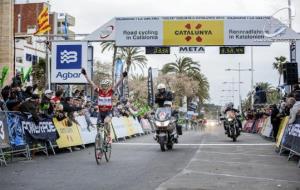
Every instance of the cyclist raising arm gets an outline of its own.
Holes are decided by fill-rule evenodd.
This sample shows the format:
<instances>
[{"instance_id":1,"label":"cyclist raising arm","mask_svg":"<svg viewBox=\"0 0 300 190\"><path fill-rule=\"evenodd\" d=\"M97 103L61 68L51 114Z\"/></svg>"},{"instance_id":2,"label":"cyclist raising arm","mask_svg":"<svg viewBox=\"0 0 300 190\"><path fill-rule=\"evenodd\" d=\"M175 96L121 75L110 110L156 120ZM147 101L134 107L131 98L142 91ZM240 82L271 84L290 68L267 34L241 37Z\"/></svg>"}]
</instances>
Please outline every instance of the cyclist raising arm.
<instances>
[{"instance_id":1,"label":"cyclist raising arm","mask_svg":"<svg viewBox=\"0 0 300 190\"><path fill-rule=\"evenodd\" d=\"M118 82L112 87L112 83L111 80L105 79L100 81L100 86L97 86L94 82L89 79L84 68L82 68L81 72L84 76L86 79L98 93L98 105L99 111L97 123L100 124L105 124L107 127L111 120L112 116L112 97L115 91L121 83L126 76L127 78L127 72L123 72L123 74ZM110 130L108 126L108 133L110 138Z\"/></svg>"}]
</instances>

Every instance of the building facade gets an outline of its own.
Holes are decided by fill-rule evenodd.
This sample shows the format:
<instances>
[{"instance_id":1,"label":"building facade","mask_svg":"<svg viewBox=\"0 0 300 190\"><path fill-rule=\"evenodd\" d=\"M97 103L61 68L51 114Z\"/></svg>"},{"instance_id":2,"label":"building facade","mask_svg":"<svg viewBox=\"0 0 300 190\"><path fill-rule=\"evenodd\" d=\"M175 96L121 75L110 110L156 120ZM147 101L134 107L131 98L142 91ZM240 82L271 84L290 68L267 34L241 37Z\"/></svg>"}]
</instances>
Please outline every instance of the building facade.
<instances>
[{"instance_id":1,"label":"building facade","mask_svg":"<svg viewBox=\"0 0 300 190\"><path fill-rule=\"evenodd\" d=\"M5 79L4 81L4 85L9 83L14 72L14 52L13 31L13 17L14 11L13 0L1 0L0 3L0 74L4 68L7 67L8 69L8 74Z\"/></svg>"},{"instance_id":2,"label":"building facade","mask_svg":"<svg viewBox=\"0 0 300 190\"><path fill-rule=\"evenodd\" d=\"M67 39L63 35L66 34L71 35L75 33L69 28L75 25L75 18L69 14L63 13L51 12L49 4L44 2L40 3L26 3L15 3L14 8L14 22L15 44L15 69L19 71L24 70L22 71L26 73L32 66L40 61L40 59L46 59L46 43L45 43L48 39L50 40ZM34 34L38 28L37 25L37 20L38 16L41 12L44 6L47 6L49 11L49 22L52 30L48 33L50 37L44 36L35 36ZM74 34L73 37L69 37L68 39L74 39Z\"/></svg>"}]
</instances>

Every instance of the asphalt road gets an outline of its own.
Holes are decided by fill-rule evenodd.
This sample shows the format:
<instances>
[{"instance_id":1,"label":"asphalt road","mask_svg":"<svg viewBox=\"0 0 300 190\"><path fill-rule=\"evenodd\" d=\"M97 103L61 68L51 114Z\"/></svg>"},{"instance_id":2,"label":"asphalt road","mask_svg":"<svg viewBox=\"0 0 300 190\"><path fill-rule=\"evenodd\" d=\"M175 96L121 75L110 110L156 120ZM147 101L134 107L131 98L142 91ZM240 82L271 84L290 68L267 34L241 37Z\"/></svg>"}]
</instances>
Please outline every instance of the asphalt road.
<instances>
[{"instance_id":1,"label":"asphalt road","mask_svg":"<svg viewBox=\"0 0 300 190\"><path fill-rule=\"evenodd\" d=\"M53 190L57 189L66 190L101 190L120 189L124 190L159 189L231 189L275 189L300 189L300 169L296 168L296 163L286 161L286 157L282 157L275 153L272 143L252 134L243 134L237 143L233 143L223 133L222 127L210 127L204 132L194 131L184 132L178 145L175 145L172 151L161 152L158 144L156 144L150 135L133 138L120 143L113 144L112 158L109 163L104 162L99 166L95 163L92 146L79 151L60 153L54 156L39 156L30 161L20 161L11 163L6 167L0 167L0 190ZM261 173L266 170L265 174Z\"/></svg>"}]
</instances>

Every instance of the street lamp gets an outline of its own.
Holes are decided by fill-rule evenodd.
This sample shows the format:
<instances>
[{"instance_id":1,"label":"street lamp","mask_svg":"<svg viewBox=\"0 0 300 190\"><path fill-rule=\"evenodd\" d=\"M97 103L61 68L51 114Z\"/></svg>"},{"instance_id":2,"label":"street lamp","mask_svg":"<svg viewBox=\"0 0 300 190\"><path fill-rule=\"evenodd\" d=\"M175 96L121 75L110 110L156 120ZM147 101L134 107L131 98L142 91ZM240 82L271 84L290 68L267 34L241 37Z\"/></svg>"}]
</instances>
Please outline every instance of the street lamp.
<instances>
[{"instance_id":1,"label":"street lamp","mask_svg":"<svg viewBox=\"0 0 300 190\"><path fill-rule=\"evenodd\" d=\"M241 69L240 67L240 63L238 63L238 69L233 69L229 68L224 70L227 71L238 71L238 79L239 83L238 81L239 87L239 106L240 112L242 111L241 106L241 91L240 87L241 89L240 84L241 84L240 77L240 72L243 71L253 71L253 70L252 68L248 69ZM252 89L251 90L252 92Z\"/></svg>"}]
</instances>

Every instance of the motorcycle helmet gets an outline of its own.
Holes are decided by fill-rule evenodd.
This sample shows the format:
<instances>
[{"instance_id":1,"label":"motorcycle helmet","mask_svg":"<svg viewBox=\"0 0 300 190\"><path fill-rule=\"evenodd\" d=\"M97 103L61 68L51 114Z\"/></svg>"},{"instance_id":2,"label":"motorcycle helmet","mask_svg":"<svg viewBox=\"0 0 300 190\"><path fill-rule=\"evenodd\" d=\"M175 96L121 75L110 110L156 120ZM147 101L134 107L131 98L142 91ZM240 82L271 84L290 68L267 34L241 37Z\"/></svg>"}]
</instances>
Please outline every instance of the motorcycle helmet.
<instances>
[{"instance_id":1,"label":"motorcycle helmet","mask_svg":"<svg viewBox=\"0 0 300 190\"><path fill-rule=\"evenodd\" d=\"M163 93L164 92L166 88L165 84L161 83L159 85L158 83L157 90L160 92L158 93Z\"/></svg>"},{"instance_id":2,"label":"motorcycle helmet","mask_svg":"<svg viewBox=\"0 0 300 190\"><path fill-rule=\"evenodd\" d=\"M172 107L172 102L170 101L164 101L164 107Z\"/></svg>"}]
</instances>

